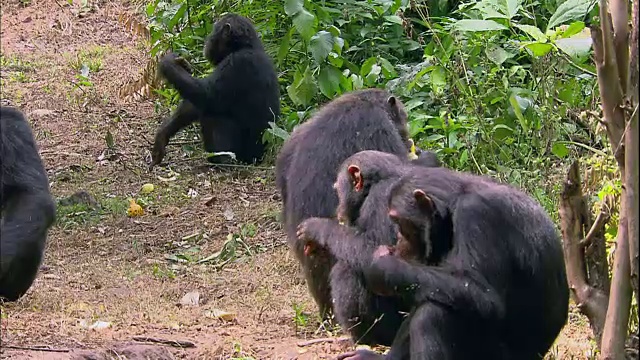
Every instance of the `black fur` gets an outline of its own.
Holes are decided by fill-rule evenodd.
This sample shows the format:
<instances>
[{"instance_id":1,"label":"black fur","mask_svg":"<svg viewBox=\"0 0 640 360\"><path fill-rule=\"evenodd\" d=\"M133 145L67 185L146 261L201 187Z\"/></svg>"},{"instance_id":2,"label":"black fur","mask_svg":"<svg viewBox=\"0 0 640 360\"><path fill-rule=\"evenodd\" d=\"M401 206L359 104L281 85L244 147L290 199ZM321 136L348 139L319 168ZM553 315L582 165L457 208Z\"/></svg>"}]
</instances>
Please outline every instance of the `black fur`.
<instances>
[{"instance_id":1,"label":"black fur","mask_svg":"<svg viewBox=\"0 0 640 360\"><path fill-rule=\"evenodd\" d=\"M332 308L332 302L329 284L329 273L335 261L332 256L304 256L304 243L296 238L296 229L302 220L312 217L334 218L338 202L338 198L332 186L335 180L337 170L341 163L351 155L361 150L374 149L406 157L409 149L408 133L404 108L401 102L387 92L379 89L369 89L348 93L327 104L310 120L296 128L281 149L276 162L276 183L283 200L283 216L290 247L302 265L310 291L318 306L322 316L328 316Z\"/></svg>"},{"instance_id":2,"label":"black fur","mask_svg":"<svg viewBox=\"0 0 640 360\"><path fill-rule=\"evenodd\" d=\"M0 298L11 301L19 299L31 286L36 276L43 257L48 229L54 222L56 209L54 201L50 194L48 179L33 136L32 131L23 114L18 109L7 107L0 107L0 166L1 186L0 255Z\"/></svg>"},{"instance_id":3,"label":"black fur","mask_svg":"<svg viewBox=\"0 0 640 360\"><path fill-rule=\"evenodd\" d=\"M283 146L276 161L276 185L281 193L284 207L283 214L289 245L301 263L307 280L307 284L323 316L328 316L332 308L329 284L329 273L335 261L331 256L306 257L303 253L303 245L296 237L296 229L302 220L311 217L334 218L338 201L333 185L338 167L347 157L361 150L375 149L407 157L409 146L406 116L402 103L386 91L375 89L368 89L345 94L322 107L313 118L296 128Z\"/></svg>"},{"instance_id":4,"label":"black fur","mask_svg":"<svg viewBox=\"0 0 640 360\"><path fill-rule=\"evenodd\" d=\"M407 261L395 256L376 257L365 275L370 289L383 289L382 293L400 295L416 306L398 334L390 351L384 358L392 359L417 358L460 359L542 359L567 321L569 294L560 240L553 224L543 209L527 195L509 186L496 183L489 179L439 168L414 168L393 186L388 204L390 217L399 225L401 234L410 242L435 242L450 237L451 248L436 267ZM383 357L368 351L355 351L339 358L372 359ZM442 225L452 228L448 235L442 237Z\"/></svg>"},{"instance_id":5,"label":"black fur","mask_svg":"<svg viewBox=\"0 0 640 360\"><path fill-rule=\"evenodd\" d=\"M205 57L215 66L214 72L204 79L193 78L180 59L173 53L168 54L161 60L159 68L161 73L177 90L183 99L173 114L163 122L157 132L152 153L152 166L160 163L164 157L168 140L180 130L195 121L200 122L205 150L209 152L234 152L238 161L250 163L260 160L264 152L262 136L270 121L275 121L280 113L279 86L276 72L272 61L266 53L253 25L249 19L235 14L226 14L216 22L212 34L207 38L204 50ZM227 157L211 157L210 162L229 161Z\"/></svg>"},{"instance_id":6,"label":"black fur","mask_svg":"<svg viewBox=\"0 0 640 360\"><path fill-rule=\"evenodd\" d=\"M400 297L375 295L365 285L363 269L368 268L373 254L379 245L390 246L396 242L397 228L388 216L385 206L379 206L386 203L391 187L399 178L407 163L394 155L372 151L363 151L347 159L340 167L335 185L339 200L337 216L345 225L340 225L336 219L314 217L305 220L298 226L298 236L300 240L313 249L317 247L329 253L336 261L330 275L331 292L335 315L343 330L347 331L356 342L371 345L375 344L390 345L395 337L398 328L411 308L403 304ZM379 154L378 162L372 164L367 160L370 153ZM357 168L357 173L349 173L349 167Z\"/></svg>"}]
</instances>

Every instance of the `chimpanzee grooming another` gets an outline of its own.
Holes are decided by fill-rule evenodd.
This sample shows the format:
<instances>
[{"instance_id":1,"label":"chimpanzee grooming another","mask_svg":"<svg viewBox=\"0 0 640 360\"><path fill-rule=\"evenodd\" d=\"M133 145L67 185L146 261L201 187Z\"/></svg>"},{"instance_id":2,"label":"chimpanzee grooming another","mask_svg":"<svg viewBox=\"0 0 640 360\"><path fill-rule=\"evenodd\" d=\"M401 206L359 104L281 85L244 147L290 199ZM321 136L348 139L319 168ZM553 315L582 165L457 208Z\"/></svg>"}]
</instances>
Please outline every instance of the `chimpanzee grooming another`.
<instances>
[{"instance_id":1,"label":"chimpanzee grooming another","mask_svg":"<svg viewBox=\"0 0 640 360\"><path fill-rule=\"evenodd\" d=\"M18 109L2 106L0 110L0 202L1 208L0 231L0 298L10 301L16 301L30 288L35 278L43 257L48 228L54 223L56 210L55 203L50 194L48 179L33 136L32 131L23 114Z\"/></svg>"},{"instance_id":2,"label":"chimpanzee grooming another","mask_svg":"<svg viewBox=\"0 0 640 360\"><path fill-rule=\"evenodd\" d=\"M329 273L335 261L331 255L318 252L311 256L304 256L304 243L296 238L296 228L301 221L310 217L334 218L338 202L338 198L332 186L335 180L336 170L347 157L361 150L371 149L383 151L406 158L409 150L408 130L406 120L407 116L402 103L388 92L378 89L366 89L345 94L325 105L308 121L297 127L283 146L276 161L276 183L283 200L283 217L289 245L302 265L310 291L316 302L323 317L327 317L332 309L332 302L329 284Z\"/></svg>"},{"instance_id":3,"label":"chimpanzee grooming another","mask_svg":"<svg viewBox=\"0 0 640 360\"><path fill-rule=\"evenodd\" d=\"M173 114L163 122L157 132L153 149L151 166L159 164L165 156L166 147L170 138L182 129L195 121L200 122L205 151L210 152L234 152L238 161L251 163L260 159L264 151L262 136L270 121L274 121L280 114L279 87L277 76L273 63L266 53L251 20L235 14L226 14L215 23L212 34L207 38L203 54L215 67L214 72L204 79L193 78L185 67L184 61L171 52L160 61L159 68L161 73L177 90L183 99ZM209 157L209 162L225 162L229 160L226 156Z\"/></svg>"},{"instance_id":4,"label":"chimpanzee grooming another","mask_svg":"<svg viewBox=\"0 0 640 360\"><path fill-rule=\"evenodd\" d=\"M379 245L390 246L395 243L395 239L398 229L388 216L386 206L390 188L399 179L407 164L395 155L374 151L362 151L345 160L339 170L335 186L339 200L336 219L312 217L305 220L298 226L297 236L304 245L305 254L313 256L317 249L324 257L328 252L336 261L330 274L330 282L334 313L343 330L349 332L354 340L360 343L390 345L411 307L403 304L399 296L378 296L371 292L365 284L363 271L368 267L375 250ZM375 163L367 160L372 154L378 155Z\"/></svg>"},{"instance_id":5,"label":"chimpanzee grooming another","mask_svg":"<svg viewBox=\"0 0 640 360\"><path fill-rule=\"evenodd\" d=\"M375 251L373 264L365 273L367 286L375 292L388 295L399 295L416 306L399 331L390 351L384 358L391 359L415 358L456 359L542 359L566 322L569 294L561 244L553 224L539 204L520 191L482 177L459 173L445 169L414 167L392 187L388 203L389 216L400 227L401 241L435 247L439 242L450 240L451 248L435 266L405 260L393 254L386 245ZM341 355L340 359L376 359L384 357L364 349ZM387 161L381 157L376 163Z\"/></svg>"}]
</instances>

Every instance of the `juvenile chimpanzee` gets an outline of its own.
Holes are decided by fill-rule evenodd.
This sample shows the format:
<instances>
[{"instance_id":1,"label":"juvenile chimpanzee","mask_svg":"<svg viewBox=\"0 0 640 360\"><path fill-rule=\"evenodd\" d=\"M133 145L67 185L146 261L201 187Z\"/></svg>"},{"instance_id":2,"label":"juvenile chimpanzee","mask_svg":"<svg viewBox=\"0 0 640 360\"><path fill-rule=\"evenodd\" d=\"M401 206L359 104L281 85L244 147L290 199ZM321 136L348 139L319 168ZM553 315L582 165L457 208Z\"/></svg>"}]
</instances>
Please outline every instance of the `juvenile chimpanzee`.
<instances>
[{"instance_id":1,"label":"juvenile chimpanzee","mask_svg":"<svg viewBox=\"0 0 640 360\"><path fill-rule=\"evenodd\" d=\"M10 301L16 301L30 288L35 278L43 256L48 228L54 223L56 209L54 201L50 194L47 176L36 146L32 131L23 114L18 109L7 107L0 107L0 196L1 213L0 226L0 298Z\"/></svg>"},{"instance_id":2,"label":"juvenile chimpanzee","mask_svg":"<svg viewBox=\"0 0 640 360\"><path fill-rule=\"evenodd\" d=\"M364 282L364 271L369 265L374 252L379 245L391 247L395 242L398 229L388 216L386 206L391 187L410 164L394 155L376 151L362 151L346 159L340 167L334 187L338 197L337 220L328 218L308 218L299 225L297 234L300 241L304 243L305 254L313 256L317 251L325 256L328 252L336 261L330 274L330 281L334 312L337 320L345 331L349 332L353 339L359 343L391 345L397 331L411 307L404 305L398 296L379 296L371 292ZM402 254L405 250L408 254L416 251L405 248L400 244L398 249ZM368 161L371 156L375 157L375 162Z\"/></svg>"},{"instance_id":3,"label":"juvenile chimpanzee","mask_svg":"<svg viewBox=\"0 0 640 360\"><path fill-rule=\"evenodd\" d=\"M407 319L385 358L394 359L406 358L469 359L487 358L508 359L542 359L566 322L569 295L561 244L553 224L539 204L520 191L484 178L443 169L415 167L392 187L388 203L389 215L398 225L402 237L411 244L433 244L450 236L451 249L436 266L407 261L392 255L384 246L376 251L372 265L365 274L367 285L377 293L407 297L416 306ZM374 359L383 357L372 352L359 350L342 356L341 359ZM450 226L449 235L442 237L441 230Z\"/></svg>"},{"instance_id":4,"label":"juvenile chimpanzee","mask_svg":"<svg viewBox=\"0 0 640 360\"><path fill-rule=\"evenodd\" d=\"M226 14L215 23L212 34L207 38L203 54L215 67L214 72L204 79L193 78L182 60L172 53L167 54L160 62L159 69L161 73L177 90L183 99L173 114L163 122L157 132L152 153L152 166L159 164L163 159L169 139L180 130L195 121L200 122L205 151L210 152L234 152L238 161L251 163L260 159L264 151L262 136L270 121L274 121L280 114L279 87L277 76L273 63L266 53L251 20L235 14ZM226 156L209 157L210 162L229 161Z\"/></svg>"},{"instance_id":5,"label":"juvenile chimpanzee","mask_svg":"<svg viewBox=\"0 0 640 360\"><path fill-rule=\"evenodd\" d=\"M296 238L296 228L301 221L310 217L333 218L338 204L338 199L332 186L335 180L336 171L342 162L351 155L362 150L370 149L383 151L406 158L410 147L406 120L407 116L402 103L388 92L378 89L366 89L345 94L325 105L308 121L297 127L283 146L278 156L276 164L276 183L283 200L283 217L289 245L302 265L310 291L318 306L322 316L328 316L332 306L329 284L329 273L334 263L332 255L319 252L312 256L304 256L304 243Z\"/></svg>"}]
</instances>

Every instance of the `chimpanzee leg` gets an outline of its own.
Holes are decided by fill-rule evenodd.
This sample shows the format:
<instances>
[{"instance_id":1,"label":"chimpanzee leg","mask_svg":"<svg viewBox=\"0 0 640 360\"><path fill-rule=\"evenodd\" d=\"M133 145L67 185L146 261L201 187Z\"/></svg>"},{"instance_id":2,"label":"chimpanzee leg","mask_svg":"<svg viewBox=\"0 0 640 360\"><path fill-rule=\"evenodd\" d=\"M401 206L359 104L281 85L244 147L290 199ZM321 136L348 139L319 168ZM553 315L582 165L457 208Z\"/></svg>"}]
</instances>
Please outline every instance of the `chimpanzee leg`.
<instances>
[{"instance_id":1,"label":"chimpanzee leg","mask_svg":"<svg viewBox=\"0 0 640 360\"><path fill-rule=\"evenodd\" d=\"M166 152L166 147L169 141L176 133L200 118L201 114L190 102L183 100L179 104L175 111L167 118L163 122L160 126L156 134L152 154L152 166L160 163L164 157Z\"/></svg>"},{"instance_id":2,"label":"chimpanzee leg","mask_svg":"<svg viewBox=\"0 0 640 360\"><path fill-rule=\"evenodd\" d=\"M372 345L377 344L389 346L392 342L406 315L400 311L401 307L400 299L392 296L384 297L375 295L366 289L363 279L356 271L344 262L338 261L331 271L331 291L335 316L345 332L348 332L357 343Z\"/></svg>"},{"instance_id":3,"label":"chimpanzee leg","mask_svg":"<svg viewBox=\"0 0 640 360\"><path fill-rule=\"evenodd\" d=\"M505 348L496 335L498 331L497 327L471 319L437 304L425 303L412 312L410 328L410 347L411 359L465 360L480 359L508 359Z\"/></svg>"}]
</instances>

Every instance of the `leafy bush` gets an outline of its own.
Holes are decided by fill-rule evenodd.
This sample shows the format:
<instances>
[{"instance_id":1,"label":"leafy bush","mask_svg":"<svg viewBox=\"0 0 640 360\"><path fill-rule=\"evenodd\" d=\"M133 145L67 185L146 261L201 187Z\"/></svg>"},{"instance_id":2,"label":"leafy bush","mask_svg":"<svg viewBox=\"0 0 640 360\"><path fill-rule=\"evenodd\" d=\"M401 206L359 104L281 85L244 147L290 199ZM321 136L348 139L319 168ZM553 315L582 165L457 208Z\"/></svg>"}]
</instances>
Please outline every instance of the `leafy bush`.
<instances>
[{"instance_id":1,"label":"leafy bush","mask_svg":"<svg viewBox=\"0 0 640 360\"><path fill-rule=\"evenodd\" d=\"M154 0L146 6L154 56L170 49L191 60L198 75L212 70L202 55L203 38L211 31L213 20L226 11L239 13L253 20L278 68L282 94L282 115L265 134L265 140L276 148L295 126L306 119L324 102L351 90L370 87L386 87L402 98L410 112L410 130L420 146L436 151L448 165L454 168L498 175L505 180L530 188L537 188L537 181L548 176L553 164L586 149L596 152L604 147L603 138L593 132L589 114L597 105L597 84L590 58L590 38L586 24L594 10L595 0L490 0L462 2L389 0L262 1L252 0ZM176 101L175 91L168 89L161 92L169 101Z\"/></svg>"}]
</instances>

